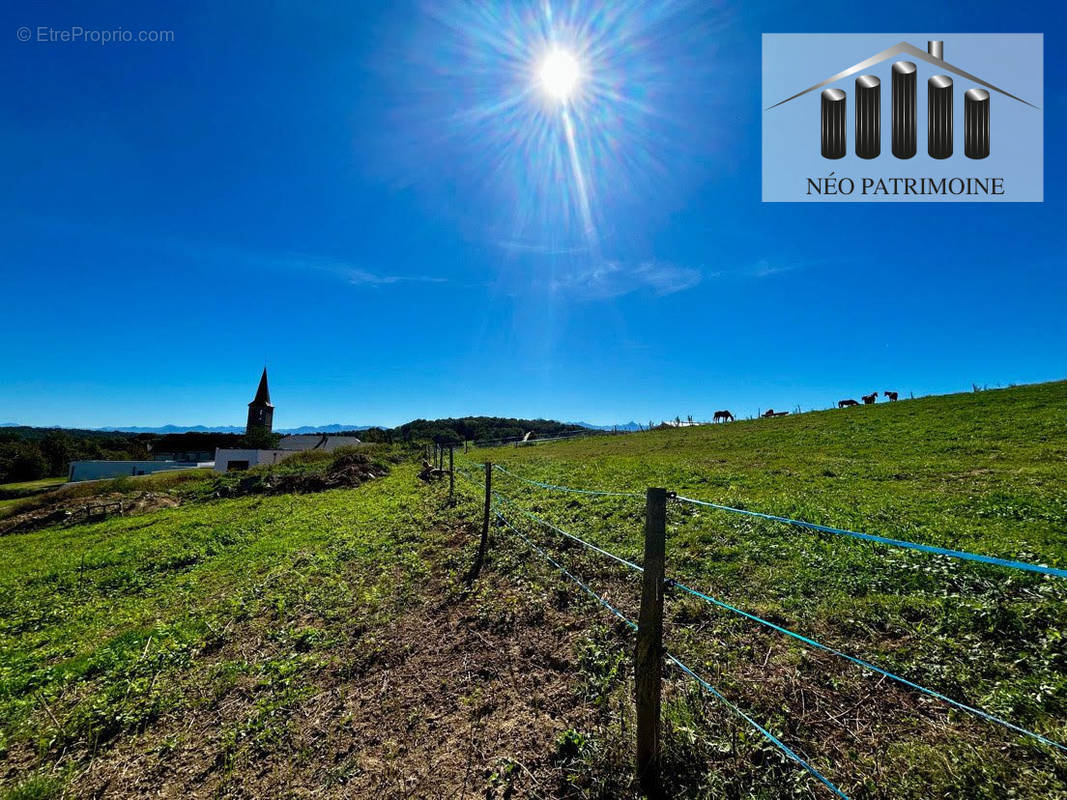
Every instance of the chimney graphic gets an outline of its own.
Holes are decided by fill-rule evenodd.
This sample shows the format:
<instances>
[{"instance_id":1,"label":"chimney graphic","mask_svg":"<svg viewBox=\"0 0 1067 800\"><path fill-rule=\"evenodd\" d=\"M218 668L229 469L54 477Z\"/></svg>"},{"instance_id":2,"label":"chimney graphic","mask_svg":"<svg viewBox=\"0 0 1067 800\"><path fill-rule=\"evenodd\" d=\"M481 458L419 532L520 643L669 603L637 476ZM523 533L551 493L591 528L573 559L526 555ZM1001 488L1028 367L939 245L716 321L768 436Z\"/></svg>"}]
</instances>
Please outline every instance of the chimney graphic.
<instances>
[{"instance_id":1,"label":"chimney graphic","mask_svg":"<svg viewBox=\"0 0 1067 800\"><path fill-rule=\"evenodd\" d=\"M892 131L892 151L894 156L901 159L907 159L916 155L917 128L916 109L916 66L913 62L899 61L893 64L892 71L891 119Z\"/></svg>"},{"instance_id":2,"label":"chimney graphic","mask_svg":"<svg viewBox=\"0 0 1067 800\"><path fill-rule=\"evenodd\" d=\"M827 86L901 54L906 54L985 87L968 89L964 94L964 154L971 159L987 158L990 153L990 89L1034 108L1031 104L944 60L944 43L940 40L929 40L926 52L906 42L901 42L827 79L769 107L768 111L810 92ZM917 67L914 61L898 60L891 65L891 139L893 156L900 159L913 158L917 152ZM954 79L946 74L938 74L927 80L927 153L933 159L947 159L954 153ZM881 80L872 74L861 74L855 79L854 119L856 156L866 159L877 158L881 152ZM839 88L825 88L821 93L820 128L822 157L829 159L843 158L847 152L847 93Z\"/></svg>"},{"instance_id":3,"label":"chimney graphic","mask_svg":"<svg viewBox=\"0 0 1067 800\"><path fill-rule=\"evenodd\" d=\"M950 77L943 75L938 75L930 78L927 85L928 99L928 153L931 158L942 159L950 157L953 151L953 83Z\"/></svg>"},{"instance_id":4,"label":"chimney graphic","mask_svg":"<svg viewBox=\"0 0 1067 800\"><path fill-rule=\"evenodd\" d=\"M881 101L880 80L873 75L862 75L856 79L855 86L856 93L855 108L856 143L856 156L871 160L880 154Z\"/></svg>"},{"instance_id":5,"label":"chimney graphic","mask_svg":"<svg viewBox=\"0 0 1067 800\"><path fill-rule=\"evenodd\" d=\"M989 134L990 114L990 93L982 88L971 88L964 93L964 132L965 154L970 159L982 159L988 157L990 152Z\"/></svg>"},{"instance_id":6,"label":"chimney graphic","mask_svg":"<svg viewBox=\"0 0 1067 800\"><path fill-rule=\"evenodd\" d=\"M830 88L823 91L821 95L821 150L823 158L834 159L845 157L846 152L846 126L847 122L846 105L846 93L842 90Z\"/></svg>"},{"instance_id":7,"label":"chimney graphic","mask_svg":"<svg viewBox=\"0 0 1067 800\"><path fill-rule=\"evenodd\" d=\"M945 75L936 75L928 80L928 155L936 160L951 157L953 150L953 83L951 78ZM928 41L928 53L935 58L943 60L943 41Z\"/></svg>"}]
</instances>

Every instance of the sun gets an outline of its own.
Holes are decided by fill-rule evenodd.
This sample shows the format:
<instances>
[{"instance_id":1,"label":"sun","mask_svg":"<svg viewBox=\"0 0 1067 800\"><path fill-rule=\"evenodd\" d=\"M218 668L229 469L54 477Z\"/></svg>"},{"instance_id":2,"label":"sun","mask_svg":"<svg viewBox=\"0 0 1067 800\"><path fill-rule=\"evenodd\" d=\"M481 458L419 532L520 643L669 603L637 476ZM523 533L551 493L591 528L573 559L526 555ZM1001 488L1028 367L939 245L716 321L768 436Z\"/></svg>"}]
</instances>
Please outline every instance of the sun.
<instances>
[{"instance_id":1,"label":"sun","mask_svg":"<svg viewBox=\"0 0 1067 800\"><path fill-rule=\"evenodd\" d=\"M547 54L540 63L537 73L541 89L550 97L562 103L566 103L573 95L581 80L582 74L578 59L571 53L562 49L554 49Z\"/></svg>"}]
</instances>

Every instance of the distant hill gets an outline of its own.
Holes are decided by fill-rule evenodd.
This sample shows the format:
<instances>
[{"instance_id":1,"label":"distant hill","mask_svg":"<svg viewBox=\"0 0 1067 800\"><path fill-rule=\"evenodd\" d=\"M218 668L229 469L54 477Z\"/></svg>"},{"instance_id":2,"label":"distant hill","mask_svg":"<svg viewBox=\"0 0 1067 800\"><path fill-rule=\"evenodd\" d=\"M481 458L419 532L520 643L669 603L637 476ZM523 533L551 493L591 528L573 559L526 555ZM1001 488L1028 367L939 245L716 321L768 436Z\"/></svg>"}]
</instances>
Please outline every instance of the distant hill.
<instances>
[{"instance_id":1,"label":"distant hill","mask_svg":"<svg viewBox=\"0 0 1067 800\"><path fill-rule=\"evenodd\" d=\"M244 426L205 426L201 425L183 426L169 424L157 427L131 426L108 427L92 429L98 431L132 433L171 434L191 432L198 433L232 433L243 434L245 430ZM275 429L275 433L290 434L335 433L358 430L364 430L370 427L365 425L347 425L337 423L319 426L301 426L293 428Z\"/></svg>"},{"instance_id":2,"label":"distant hill","mask_svg":"<svg viewBox=\"0 0 1067 800\"><path fill-rule=\"evenodd\" d=\"M611 431L615 430L622 431L633 431L644 430L645 427L633 421L625 423L612 425L598 425L579 421L566 424L592 430Z\"/></svg>"}]
</instances>

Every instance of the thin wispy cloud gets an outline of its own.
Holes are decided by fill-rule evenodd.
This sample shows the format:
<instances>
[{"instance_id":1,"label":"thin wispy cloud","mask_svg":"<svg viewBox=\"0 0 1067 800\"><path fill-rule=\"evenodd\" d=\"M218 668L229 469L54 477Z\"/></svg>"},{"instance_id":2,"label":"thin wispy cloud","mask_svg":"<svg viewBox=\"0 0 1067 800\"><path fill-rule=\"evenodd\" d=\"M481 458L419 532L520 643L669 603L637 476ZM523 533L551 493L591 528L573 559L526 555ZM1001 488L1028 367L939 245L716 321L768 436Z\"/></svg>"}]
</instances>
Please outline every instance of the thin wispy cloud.
<instances>
[{"instance_id":1,"label":"thin wispy cloud","mask_svg":"<svg viewBox=\"0 0 1067 800\"><path fill-rule=\"evenodd\" d=\"M564 255L584 253L589 251L589 247L585 245L568 246L564 245L549 245L532 243L513 240L500 240L495 243L501 248L508 251L541 255Z\"/></svg>"},{"instance_id":2,"label":"thin wispy cloud","mask_svg":"<svg viewBox=\"0 0 1067 800\"><path fill-rule=\"evenodd\" d=\"M603 262L591 268L555 279L551 284L551 289L555 292L592 300L610 299L638 291L649 291L658 296L665 296L693 288L702 281L702 273L699 269L655 261L648 261L635 265L625 265L618 262Z\"/></svg>"},{"instance_id":3,"label":"thin wispy cloud","mask_svg":"<svg viewBox=\"0 0 1067 800\"><path fill-rule=\"evenodd\" d=\"M241 252L241 257L248 263L258 267L265 267L290 272L317 272L332 275L354 286L379 287L403 283L446 283L446 278L423 275L405 275L374 271L348 261L324 258L305 254L291 253L280 256L270 256L257 253Z\"/></svg>"},{"instance_id":4,"label":"thin wispy cloud","mask_svg":"<svg viewBox=\"0 0 1067 800\"><path fill-rule=\"evenodd\" d=\"M377 287L402 283L446 283L446 278L422 275L406 275L375 272L349 262L297 254L290 254L280 259L272 259L274 267L290 271L317 271L334 275L352 285L361 286Z\"/></svg>"},{"instance_id":5,"label":"thin wispy cloud","mask_svg":"<svg viewBox=\"0 0 1067 800\"><path fill-rule=\"evenodd\" d=\"M804 265L779 262L780 263L772 264L765 259L761 259L743 273L749 277L758 278L767 277L778 274L794 271L802 267Z\"/></svg>"},{"instance_id":6,"label":"thin wispy cloud","mask_svg":"<svg viewBox=\"0 0 1067 800\"><path fill-rule=\"evenodd\" d=\"M90 233L114 238L124 246L134 246L170 254L179 253L184 257L198 263L218 263L222 268L269 269L296 274L313 272L326 273L354 286L377 287L406 283L446 283L448 278L425 275L407 275L375 270L351 261L295 252L276 254L231 245L191 240L169 236L125 231L117 232L109 228L62 219L42 218L29 218L31 223L81 234Z\"/></svg>"},{"instance_id":7,"label":"thin wispy cloud","mask_svg":"<svg viewBox=\"0 0 1067 800\"><path fill-rule=\"evenodd\" d=\"M815 261L798 261L794 262L784 261L778 261L772 262L766 259L761 259L754 264L738 273L744 277L757 278L763 278L785 273L806 269L818 265L823 262Z\"/></svg>"}]
</instances>

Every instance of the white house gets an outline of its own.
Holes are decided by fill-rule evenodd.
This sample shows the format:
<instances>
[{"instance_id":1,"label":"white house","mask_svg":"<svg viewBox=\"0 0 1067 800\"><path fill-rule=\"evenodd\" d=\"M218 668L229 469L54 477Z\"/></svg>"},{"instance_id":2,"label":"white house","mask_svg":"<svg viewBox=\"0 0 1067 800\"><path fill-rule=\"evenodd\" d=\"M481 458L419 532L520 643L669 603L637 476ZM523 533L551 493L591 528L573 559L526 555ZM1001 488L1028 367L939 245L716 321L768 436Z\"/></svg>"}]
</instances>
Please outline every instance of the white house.
<instances>
[{"instance_id":1,"label":"white house","mask_svg":"<svg viewBox=\"0 0 1067 800\"><path fill-rule=\"evenodd\" d=\"M215 470L221 472L244 470L258 465L275 464L296 453L317 450L332 452L339 448L361 444L359 438L348 436L333 436L321 434L285 436L281 439L276 449L240 449L218 448L215 454Z\"/></svg>"},{"instance_id":2,"label":"white house","mask_svg":"<svg viewBox=\"0 0 1067 800\"><path fill-rule=\"evenodd\" d=\"M299 451L272 449L243 449L217 448L215 456L214 469L219 472L224 472L247 469L258 465L269 464L275 464L294 454Z\"/></svg>"}]
</instances>

